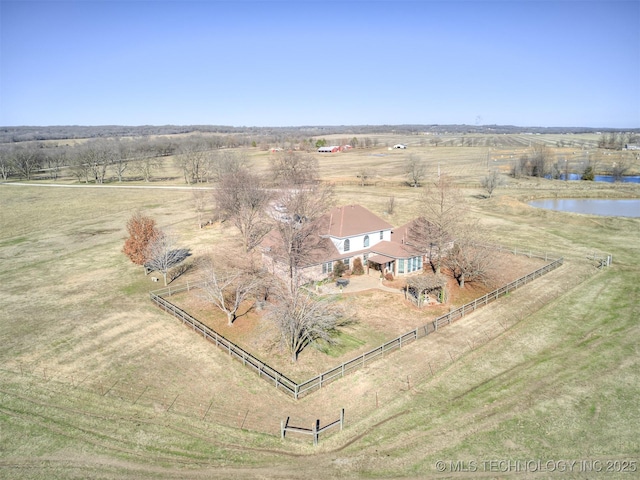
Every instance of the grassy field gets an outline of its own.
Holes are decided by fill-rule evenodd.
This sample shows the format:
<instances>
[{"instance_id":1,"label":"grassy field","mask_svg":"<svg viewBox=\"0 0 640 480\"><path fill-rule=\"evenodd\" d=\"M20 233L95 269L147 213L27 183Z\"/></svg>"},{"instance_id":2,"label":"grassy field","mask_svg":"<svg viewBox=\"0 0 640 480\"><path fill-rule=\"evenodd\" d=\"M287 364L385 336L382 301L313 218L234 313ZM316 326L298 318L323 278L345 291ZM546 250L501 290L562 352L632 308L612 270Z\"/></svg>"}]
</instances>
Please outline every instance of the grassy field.
<instances>
[{"instance_id":1,"label":"grassy field","mask_svg":"<svg viewBox=\"0 0 640 480\"><path fill-rule=\"evenodd\" d=\"M577 215L533 209L524 200L554 196L640 197L639 186L572 183L542 180L511 180L488 200L476 184L486 169L488 147L420 146L433 169L439 164L462 183L470 208L499 243L557 252L566 258L565 266L494 304L298 402L283 395L150 304L147 292L156 286L121 253L127 218L139 208L177 235L180 243L192 249L194 259L228 240L230 229L197 229L191 191L185 190L0 185L0 478L380 478L471 477L480 473L486 478L634 478L638 473L619 473L624 461L639 461L640 327L640 219ZM397 226L414 216L418 189L337 184L339 203L359 203L383 216L388 196L397 198L397 213L384 217ZM381 149L320 158L325 179L354 179L359 167L371 165L383 179L400 179L397 169L406 153ZM310 437L292 435L280 440L280 421L290 417L290 424L310 427L318 417L323 425L338 418L340 408L346 408L345 430L327 434L314 449ZM571 470L527 472L488 461L599 461L602 472L583 473L580 463ZM586 258L595 251L613 254L614 266L600 271ZM255 153L254 161L264 169L269 153Z\"/></svg>"}]
</instances>

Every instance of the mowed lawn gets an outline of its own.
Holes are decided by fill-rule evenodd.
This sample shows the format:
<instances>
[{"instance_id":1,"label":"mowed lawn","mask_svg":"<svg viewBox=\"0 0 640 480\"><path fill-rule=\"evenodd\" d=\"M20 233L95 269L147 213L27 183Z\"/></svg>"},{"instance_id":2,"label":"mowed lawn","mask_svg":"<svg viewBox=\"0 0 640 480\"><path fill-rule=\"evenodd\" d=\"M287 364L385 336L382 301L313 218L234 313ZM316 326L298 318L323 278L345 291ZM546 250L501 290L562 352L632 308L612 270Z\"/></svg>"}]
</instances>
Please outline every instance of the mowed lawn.
<instances>
[{"instance_id":1,"label":"mowed lawn","mask_svg":"<svg viewBox=\"0 0 640 480\"><path fill-rule=\"evenodd\" d=\"M550 181L522 181L498 190L492 199L485 199L479 187L464 190L471 209L499 242L557 252L567 257L567 264L549 277L434 335L295 403L149 303L148 290L158 287L121 253L126 220L138 208L178 235L179 243L201 256L233 232L196 228L191 192L178 190L24 187L0 185L0 464L0 478L265 478L390 477L428 477L440 474L439 462L504 460L636 460L640 457L639 418L640 271L639 220L564 214L533 209L520 201L557 190L570 195L570 187ZM413 216L417 189L344 185L336 188L339 203L358 202L383 216L386 198L396 196L399 210L387 219L397 226ZM322 425L337 418L340 407L346 409L346 430L326 435L315 449L309 437L291 435L282 442L279 432L280 421L290 417L293 425L310 426L319 417ZM586 258L595 251L612 253L613 267L599 272ZM462 172L465 157L471 171L481 171L482 151L475 155L450 153ZM599 195L621 196L620 186L597 187ZM625 186L624 195L639 196L636 187ZM544 472L542 476L568 477L567 472ZM611 478L633 478L633 474L612 473ZM339 175L349 178L353 172L340 170Z\"/></svg>"}]
</instances>

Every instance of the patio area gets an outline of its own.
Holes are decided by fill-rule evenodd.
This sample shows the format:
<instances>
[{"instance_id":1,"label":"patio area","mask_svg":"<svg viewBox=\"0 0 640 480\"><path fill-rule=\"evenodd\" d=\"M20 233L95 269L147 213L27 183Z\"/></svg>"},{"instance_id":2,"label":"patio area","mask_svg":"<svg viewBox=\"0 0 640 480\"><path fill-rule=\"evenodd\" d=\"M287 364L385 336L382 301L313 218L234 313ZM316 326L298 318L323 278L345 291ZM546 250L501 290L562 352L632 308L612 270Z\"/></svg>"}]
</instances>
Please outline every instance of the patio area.
<instances>
[{"instance_id":1,"label":"patio area","mask_svg":"<svg viewBox=\"0 0 640 480\"><path fill-rule=\"evenodd\" d=\"M378 271L371 270L369 274L357 275L352 275L344 279L349 280L349 284L341 288L337 286L336 281L334 281L318 287L318 293L330 294L347 293L354 293L373 289L377 289L399 294L403 293L402 291L396 288L391 288L383 285Z\"/></svg>"}]
</instances>

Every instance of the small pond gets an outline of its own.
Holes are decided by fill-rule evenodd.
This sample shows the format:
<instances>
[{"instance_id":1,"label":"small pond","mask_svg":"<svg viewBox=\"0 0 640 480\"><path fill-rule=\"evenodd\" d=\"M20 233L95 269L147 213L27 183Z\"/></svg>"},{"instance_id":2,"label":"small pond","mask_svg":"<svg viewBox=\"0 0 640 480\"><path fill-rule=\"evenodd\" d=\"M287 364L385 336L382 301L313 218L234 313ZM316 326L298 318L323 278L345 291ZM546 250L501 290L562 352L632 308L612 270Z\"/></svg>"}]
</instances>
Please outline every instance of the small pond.
<instances>
[{"instance_id":1,"label":"small pond","mask_svg":"<svg viewBox=\"0 0 640 480\"><path fill-rule=\"evenodd\" d=\"M527 203L534 207L566 212L597 215L607 216L636 217L640 218L640 199L546 199L531 201Z\"/></svg>"},{"instance_id":2,"label":"small pond","mask_svg":"<svg viewBox=\"0 0 640 480\"><path fill-rule=\"evenodd\" d=\"M614 177L610 175L595 175L594 181L599 182L603 182L614 183ZM632 175L634 176L623 176L619 182L626 183L640 183L640 176ZM570 173L568 177L568 181L581 181L581 175L574 173ZM560 180L565 180L565 174L560 174Z\"/></svg>"}]
</instances>

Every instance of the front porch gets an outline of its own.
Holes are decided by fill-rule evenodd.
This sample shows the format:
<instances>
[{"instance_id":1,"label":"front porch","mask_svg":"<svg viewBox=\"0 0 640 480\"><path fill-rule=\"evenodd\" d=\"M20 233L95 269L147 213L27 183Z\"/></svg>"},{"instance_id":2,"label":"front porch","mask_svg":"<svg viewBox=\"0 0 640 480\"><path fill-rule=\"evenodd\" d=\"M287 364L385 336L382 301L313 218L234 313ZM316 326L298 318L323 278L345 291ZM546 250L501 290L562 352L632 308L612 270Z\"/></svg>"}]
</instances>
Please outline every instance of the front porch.
<instances>
[{"instance_id":1,"label":"front porch","mask_svg":"<svg viewBox=\"0 0 640 480\"><path fill-rule=\"evenodd\" d=\"M379 272L384 276L389 273L395 278L399 276L404 276L410 274L423 272L423 256L418 256L407 258L394 258L379 254L375 254L367 259L367 273L371 270Z\"/></svg>"}]
</instances>

